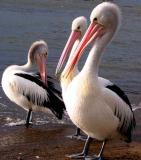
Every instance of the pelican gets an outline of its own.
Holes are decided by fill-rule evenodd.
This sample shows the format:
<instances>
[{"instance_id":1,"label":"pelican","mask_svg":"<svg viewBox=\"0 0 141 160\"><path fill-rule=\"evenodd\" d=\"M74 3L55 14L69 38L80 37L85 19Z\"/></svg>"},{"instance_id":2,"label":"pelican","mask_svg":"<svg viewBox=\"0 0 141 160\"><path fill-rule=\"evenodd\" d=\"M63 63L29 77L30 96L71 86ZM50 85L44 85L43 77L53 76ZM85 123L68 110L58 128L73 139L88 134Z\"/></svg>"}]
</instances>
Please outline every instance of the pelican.
<instances>
[{"instance_id":1,"label":"pelican","mask_svg":"<svg viewBox=\"0 0 141 160\"><path fill-rule=\"evenodd\" d=\"M79 16L81 17L78 17L73 20L71 30L72 30L67 42L62 53L57 66L56 71L57 75L59 75L61 71L61 69L66 58L67 58L68 54L70 54L68 60L64 69L61 74L60 78L62 91L62 96L64 97L66 93L67 88L70 83L75 76L79 73L78 67L76 64L73 69L67 78L63 76L66 71L67 68L70 62L74 55L75 51L83 36L87 28L87 19L83 16ZM98 77L100 83L105 86L112 85L114 84L110 81L101 77ZM77 128L76 133L73 135L68 137L80 139L84 140L85 138L81 135L80 130L81 129Z\"/></svg>"},{"instance_id":2,"label":"pelican","mask_svg":"<svg viewBox=\"0 0 141 160\"><path fill-rule=\"evenodd\" d=\"M63 65L63 63L67 57L68 54L70 54L67 62L66 66L63 71L62 74L64 73L66 68L70 61L73 57L74 51L75 51L83 36L87 28L87 19L83 16L81 16L76 18L72 21L71 32L71 33L66 44L62 53L62 55L59 60L59 62L57 66L56 71L62 72L61 71L61 69ZM60 79L62 91L62 96L63 98L66 93L66 91L69 84L72 80L79 72L77 65L76 65L71 73L71 74L67 79L60 75ZM67 137L80 139L84 140L85 139L84 136L81 135L80 130L78 127L75 134L71 136L69 136Z\"/></svg>"},{"instance_id":3,"label":"pelican","mask_svg":"<svg viewBox=\"0 0 141 160\"><path fill-rule=\"evenodd\" d=\"M136 122L134 116L131 105L127 97L121 89L115 85L111 84L107 85L103 85L99 80L98 76L98 72L100 61L106 47L110 42L119 28L121 21L121 14L120 10L118 6L112 3L108 2L103 2L94 8L91 14L90 18L91 22L87 30L75 52L73 58L70 62L63 76L67 79L71 73L76 64L77 64L85 49L89 44L93 43L93 45L84 66L81 71L71 82L67 88L67 91L64 98L65 105L69 116L73 123L87 134L88 138L85 144L83 152L79 154L73 155L70 157L75 158L83 157L86 159L94 159L101 160L105 144L106 144L107 140L117 138L123 139L127 142L131 142L132 138L132 132L135 127ZM103 142L101 149L98 155L92 157L88 157L89 137L94 138Z\"/></svg>"},{"instance_id":4,"label":"pelican","mask_svg":"<svg viewBox=\"0 0 141 160\"><path fill-rule=\"evenodd\" d=\"M65 108L64 104L60 96L62 94L56 89L55 89L50 77L48 79L47 77L46 60L47 62L48 47L45 41L41 40L33 43L30 48L28 54L28 59L26 64L24 65L12 65L6 68L4 72L3 71L2 82L1 81L3 90L6 95L10 100L26 110L28 110L28 113L26 121L26 127L28 127L30 123L31 112L34 111L52 112L58 119L61 119ZM38 75L32 72L35 67L37 66L40 74Z\"/></svg>"}]
</instances>

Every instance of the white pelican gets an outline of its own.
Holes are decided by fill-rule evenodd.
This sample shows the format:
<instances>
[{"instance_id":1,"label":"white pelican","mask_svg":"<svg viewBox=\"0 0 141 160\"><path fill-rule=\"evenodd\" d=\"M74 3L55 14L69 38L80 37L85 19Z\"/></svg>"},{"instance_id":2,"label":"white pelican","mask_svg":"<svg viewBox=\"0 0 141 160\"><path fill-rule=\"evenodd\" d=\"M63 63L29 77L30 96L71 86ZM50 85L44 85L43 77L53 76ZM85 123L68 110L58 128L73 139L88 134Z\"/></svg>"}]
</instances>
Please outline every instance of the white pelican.
<instances>
[{"instance_id":1,"label":"white pelican","mask_svg":"<svg viewBox=\"0 0 141 160\"><path fill-rule=\"evenodd\" d=\"M76 49L82 38L87 28L87 19L83 16L81 16L76 18L72 21L71 32L71 33L65 46L56 69L56 71L60 71L64 62L67 57L68 54L70 54L66 65L67 68L67 66L72 58ZM70 75L67 79L60 75L60 79L62 91L62 96L63 98L65 94L68 86L69 84L75 76L79 73L77 65L76 65ZM80 139L86 139L81 135L79 127L78 129L77 127L75 135L69 136L68 137ZM65 71L66 68L64 68L62 75Z\"/></svg>"},{"instance_id":2,"label":"white pelican","mask_svg":"<svg viewBox=\"0 0 141 160\"><path fill-rule=\"evenodd\" d=\"M135 120L131 105L127 97L122 90L115 85L112 84L104 86L99 80L98 75L99 64L104 50L108 44L112 39L118 29L120 25L121 19L121 15L120 10L117 5L109 2L103 2L94 8L91 14L90 18L91 22L82 40L76 50L74 54L73 58L70 62L63 76L67 78L73 69L73 68L78 62L85 48L92 42L94 43L84 66L80 73L72 80L67 89L67 91L64 97L64 100L68 114L69 114L70 118L75 125L81 129L90 137L103 141L103 145L102 146L99 155L88 159L97 159L101 160L102 155L106 140L113 138L123 138L126 142L131 142L132 132L135 126ZM71 156L79 159L80 156L87 157L88 149L88 140L85 145L84 152Z\"/></svg>"},{"instance_id":3,"label":"white pelican","mask_svg":"<svg viewBox=\"0 0 141 160\"><path fill-rule=\"evenodd\" d=\"M64 69L61 74L60 78L62 91L62 97L63 95L63 98L66 93L67 88L70 83L75 76L79 73L78 67L76 64L73 69L67 78L63 76L66 71L67 68L70 62L74 55L75 51L83 36L87 28L87 19L83 16L79 16L81 17L78 17L73 20L71 30L72 30L67 42L62 53L57 66L56 71L58 75L60 74L61 70L62 67L64 62L68 55L69 54L70 54L66 65ZM100 83L105 86L112 85L114 84L108 80L101 77L98 77ZM80 130L81 129L77 128L76 133L73 135L68 137L80 139L84 140L85 138L81 135Z\"/></svg>"},{"instance_id":4,"label":"white pelican","mask_svg":"<svg viewBox=\"0 0 141 160\"><path fill-rule=\"evenodd\" d=\"M42 40L33 43L30 48L28 54L28 60L26 64L21 66L17 65L12 65L5 69L5 70L2 77L2 86L3 90L8 98L13 102L25 109L29 111L28 114L26 121L26 128L27 126L28 128L30 119L31 111L39 111L48 112L50 109L54 115L58 118L61 119L65 108L64 104L60 96L61 95L59 91L55 89L53 83L52 84L50 77L48 80L47 75L46 62L47 58L48 50L47 44ZM37 65L40 73L40 78L35 73L31 72Z\"/></svg>"},{"instance_id":5,"label":"white pelican","mask_svg":"<svg viewBox=\"0 0 141 160\"><path fill-rule=\"evenodd\" d=\"M56 69L58 75L61 71L61 69L66 58L67 58L68 54L70 54L67 62L66 66L62 72L61 76L60 77L62 92L62 96L63 98L66 93L66 91L68 86L74 77L79 73L78 67L76 64L75 66L67 78L64 78L63 74L64 74L69 64L71 59L73 58L75 51L83 36L87 28L87 20L84 16L80 16L80 17L75 18L72 23L71 30L72 30L67 42L65 46ZM78 127L75 134L71 136L68 136L68 137L80 139L84 140L85 138L82 134L81 136L80 130ZM101 83L106 86L113 84L110 81L101 77L98 77L100 82Z\"/></svg>"}]
</instances>

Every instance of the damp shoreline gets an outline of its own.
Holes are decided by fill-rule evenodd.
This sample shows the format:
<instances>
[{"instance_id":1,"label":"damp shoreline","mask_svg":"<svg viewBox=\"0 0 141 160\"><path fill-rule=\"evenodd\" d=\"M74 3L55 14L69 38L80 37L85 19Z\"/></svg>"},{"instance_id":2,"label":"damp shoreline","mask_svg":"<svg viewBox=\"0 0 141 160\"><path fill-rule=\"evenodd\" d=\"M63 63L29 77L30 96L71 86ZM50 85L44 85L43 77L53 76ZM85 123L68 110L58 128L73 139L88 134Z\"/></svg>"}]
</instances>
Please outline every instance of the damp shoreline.
<instances>
[{"instance_id":1,"label":"damp shoreline","mask_svg":"<svg viewBox=\"0 0 141 160\"><path fill-rule=\"evenodd\" d=\"M84 143L84 141L71 139L66 136L73 134L76 128L72 125L58 124L47 124L45 125L34 125L30 126L27 130L24 125L16 126L11 126L13 127L7 126L1 127L0 138L0 154L1 160L37 160L35 159L44 160L68 160L71 158L67 158L66 155L72 154L74 153L78 153L82 151ZM106 145L104 152L104 160L141 160L141 141L138 136L138 134L135 134L133 138L133 142L129 144L128 143L117 140L118 141L109 141ZM100 148L101 142L94 140L90 146L90 155L97 153Z\"/></svg>"}]
</instances>

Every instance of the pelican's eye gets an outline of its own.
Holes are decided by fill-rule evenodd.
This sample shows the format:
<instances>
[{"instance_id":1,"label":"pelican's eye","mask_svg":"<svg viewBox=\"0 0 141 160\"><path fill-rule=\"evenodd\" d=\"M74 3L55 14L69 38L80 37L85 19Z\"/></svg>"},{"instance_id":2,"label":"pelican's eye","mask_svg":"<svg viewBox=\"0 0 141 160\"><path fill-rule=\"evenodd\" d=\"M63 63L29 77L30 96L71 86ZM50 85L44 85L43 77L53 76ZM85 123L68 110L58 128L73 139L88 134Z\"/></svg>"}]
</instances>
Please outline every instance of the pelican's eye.
<instances>
[{"instance_id":1,"label":"pelican's eye","mask_svg":"<svg viewBox=\"0 0 141 160\"><path fill-rule=\"evenodd\" d=\"M96 21L97 23L97 18L96 17L93 19L95 23Z\"/></svg>"},{"instance_id":2,"label":"pelican's eye","mask_svg":"<svg viewBox=\"0 0 141 160\"><path fill-rule=\"evenodd\" d=\"M77 30L80 30L80 26L79 27L78 25Z\"/></svg>"},{"instance_id":3,"label":"pelican's eye","mask_svg":"<svg viewBox=\"0 0 141 160\"><path fill-rule=\"evenodd\" d=\"M48 55L47 52L45 52L44 55L45 59Z\"/></svg>"}]
</instances>

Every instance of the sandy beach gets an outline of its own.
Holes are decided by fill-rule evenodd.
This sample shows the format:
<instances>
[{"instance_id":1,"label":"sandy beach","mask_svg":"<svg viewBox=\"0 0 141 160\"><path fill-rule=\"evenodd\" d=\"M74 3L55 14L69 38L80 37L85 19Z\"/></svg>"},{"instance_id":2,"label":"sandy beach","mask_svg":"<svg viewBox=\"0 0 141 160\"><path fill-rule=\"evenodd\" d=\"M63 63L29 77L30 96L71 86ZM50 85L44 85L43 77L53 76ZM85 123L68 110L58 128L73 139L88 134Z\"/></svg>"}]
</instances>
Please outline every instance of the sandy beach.
<instances>
[{"instance_id":1,"label":"sandy beach","mask_svg":"<svg viewBox=\"0 0 141 160\"><path fill-rule=\"evenodd\" d=\"M65 156L68 154L77 153L82 151L83 146L84 142L79 140L74 140L67 138L67 135L69 135L74 132L74 127L71 125L49 124L45 125L34 125L27 129L26 130L25 126L3 127L1 128L0 139L0 159L3 160L34 160L38 159L43 160L68 160L70 159ZM137 141L133 140L133 142L129 144L119 141L113 142L109 142L106 146L104 153L104 156L105 160L141 160L141 143L139 139L137 143ZM90 154L97 153L101 143L97 141L93 141L91 145L90 152Z\"/></svg>"}]
</instances>

